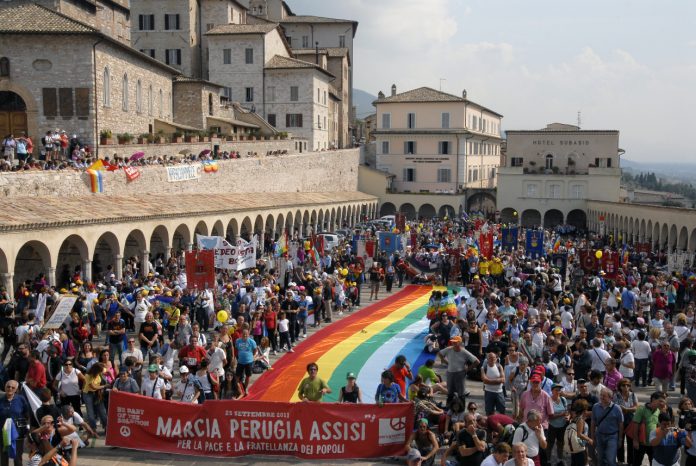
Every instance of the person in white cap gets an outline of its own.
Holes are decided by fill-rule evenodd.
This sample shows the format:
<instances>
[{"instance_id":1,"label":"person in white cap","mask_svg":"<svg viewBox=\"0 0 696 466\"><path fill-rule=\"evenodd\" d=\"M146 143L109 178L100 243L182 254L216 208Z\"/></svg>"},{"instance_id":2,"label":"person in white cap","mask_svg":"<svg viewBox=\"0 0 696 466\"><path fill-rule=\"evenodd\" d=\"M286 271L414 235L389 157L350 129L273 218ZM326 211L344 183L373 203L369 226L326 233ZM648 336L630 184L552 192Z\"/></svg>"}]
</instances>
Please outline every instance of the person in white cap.
<instances>
[{"instance_id":1,"label":"person in white cap","mask_svg":"<svg viewBox=\"0 0 696 466\"><path fill-rule=\"evenodd\" d=\"M183 402L188 403L196 403L200 394L199 385L193 376L190 375L190 372L187 366L180 366L179 371L181 378L175 385L174 390L175 396Z\"/></svg>"}]
</instances>

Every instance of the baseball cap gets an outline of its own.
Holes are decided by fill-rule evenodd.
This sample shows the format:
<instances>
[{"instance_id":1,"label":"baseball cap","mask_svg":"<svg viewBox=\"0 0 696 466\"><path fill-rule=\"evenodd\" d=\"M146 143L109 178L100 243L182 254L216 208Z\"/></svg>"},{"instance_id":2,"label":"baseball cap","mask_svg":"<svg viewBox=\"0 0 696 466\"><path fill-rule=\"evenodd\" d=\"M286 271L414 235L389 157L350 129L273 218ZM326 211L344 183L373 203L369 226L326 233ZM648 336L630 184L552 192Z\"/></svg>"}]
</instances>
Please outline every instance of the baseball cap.
<instances>
[{"instance_id":1,"label":"baseball cap","mask_svg":"<svg viewBox=\"0 0 696 466\"><path fill-rule=\"evenodd\" d=\"M183 366L179 368L179 372L180 374L184 374L189 373L189 370L187 366Z\"/></svg>"},{"instance_id":2,"label":"baseball cap","mask_svg":"<svg viewBox=\"0 0 696 466\"><path fill-rule=\"evenodd\" d=\"M530 378L530 382L536 382L540 383L542 380L542 378L540 374L535 374Z\"/></svg>"},{"instance_id":3,"label":"baseball cap","mask_svg":"<svg viewBox=\"0 0 696 466\"><path fill-rule=\"evenodd\" d=\"M502 336L503 334L504 333L500 330L496 330L494 334L496 336Z\"/></svg>"},{"instance_id":4,"label":"baseball cap","mask_svg":"<svg viewBox=\"0 0 696 466\"><path fill-rule=\"evenodd\" d=\"M414 461L422 459L422 456L419 450L414 448L411 448L408 452L406 458L407 461Z\"/></svg>"},{"instance_id":5,"label":"baseball cap","mask_svg":"<svg viewBox=\"0 0 696 466\"><path fill-rule=\"evenodd\" d=\"M346 376L347 379L356 379L356 375L352 372L348 372Z\"/></svg>"},{"instance_id":6,"label":"baseball cap","mask_svg":"<svg viewBox=\"0 0 696 466\"><path fill-rule=\"evenodd\" d=\"M151 372L158 372L159 370L159 368L157 364L150 364L148 368L148 371Z\"/></svg>"},{"instance_id":7,"label":"baseball cap","mask_svg":"<svg viewBox=\"0 0 696 466\"><path fill-rule=\"evenodd\" d=\"M563 387L563 385L556 383L554 384L553 384L551 388L554 389L558 388L562 389Z\"/></svg>"}]
</instances>

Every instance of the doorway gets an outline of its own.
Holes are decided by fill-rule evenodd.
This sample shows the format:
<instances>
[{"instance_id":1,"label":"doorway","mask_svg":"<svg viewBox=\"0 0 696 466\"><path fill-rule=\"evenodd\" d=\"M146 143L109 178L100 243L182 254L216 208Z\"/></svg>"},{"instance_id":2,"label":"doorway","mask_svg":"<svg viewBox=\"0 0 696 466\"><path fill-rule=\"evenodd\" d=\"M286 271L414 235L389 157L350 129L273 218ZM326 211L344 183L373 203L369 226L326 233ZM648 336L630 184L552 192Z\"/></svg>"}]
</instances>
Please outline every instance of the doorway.
<instances>
[{"instance_id":1,"label":"doorway","mask_svg":"<svg viewBox=\"0 0 696 466\"><path fill-rule=\"evenodd\" d=\"M24 100L16 93L9 91L0 91L0 138L10 134L17 136L23 132L28 133L27 118L27 109Z\"/></svg>"}]
</instances>

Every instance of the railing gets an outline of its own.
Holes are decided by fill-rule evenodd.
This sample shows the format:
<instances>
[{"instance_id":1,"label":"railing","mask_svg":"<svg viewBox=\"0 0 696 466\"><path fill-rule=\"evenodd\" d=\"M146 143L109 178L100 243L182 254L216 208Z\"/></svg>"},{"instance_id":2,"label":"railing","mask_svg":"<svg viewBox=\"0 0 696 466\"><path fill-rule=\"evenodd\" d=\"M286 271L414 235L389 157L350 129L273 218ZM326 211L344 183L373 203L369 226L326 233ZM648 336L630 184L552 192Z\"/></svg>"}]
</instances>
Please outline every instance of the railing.
<instances>
[{"instance_id":1,"label":"railing","mask_svg":"<svg viewBox=\"0 0 696 466\"><path fill-rule=\"evenodd\" d=\"M391 188L390 192L397 193L409 192L415 194L456 194L456 183L426 182L416 182L394 181Z\"/></svg>"}]
</instances>

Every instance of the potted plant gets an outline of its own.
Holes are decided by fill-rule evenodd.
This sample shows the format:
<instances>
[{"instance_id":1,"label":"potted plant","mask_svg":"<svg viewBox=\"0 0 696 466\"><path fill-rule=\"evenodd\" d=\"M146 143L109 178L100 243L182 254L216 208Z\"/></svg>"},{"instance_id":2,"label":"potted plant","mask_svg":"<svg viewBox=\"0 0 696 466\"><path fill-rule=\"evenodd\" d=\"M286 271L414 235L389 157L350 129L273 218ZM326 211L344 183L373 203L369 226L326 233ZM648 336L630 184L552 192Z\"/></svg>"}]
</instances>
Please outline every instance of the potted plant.
<instances>
[{"instance_id":1,"label":"potted plant","mask_svg":"<svg viewBox=\"0 0 696 466\"><path fill-rule=\"evenodd\" d=\"M288 139L288 133L284 131L282 132L280 132L280 138L284 140L287 139Z\"/></svg>"},{"instance_id":2,"label":"potted plant","mask_svg":"<svg viewBox=\"0 0 696 466\"><path fill-rule=\"evenodd\" d=\"M137 143L140 144L146 144L149 142L150 134L148 133L142 133L138 136L137 141Z\"/></svg>"},{"instance_id":3,"label":"potted plant","mask_svg":"<svg viewBox=\"0 0 696 466\"><path fill-rule=\"evenodd\" d=\"M173 133L172 142L175 143L179 143L183 142L183 134L182 132L177 130Z\"/></svg>"},{"instance_id":4,"label":"potted plant","mask_svg":"<svg viewBox=\"0 0 696 466\"><path fill-rule=\"evenodd\" d=\"M200 142L209 142L209 137L207 132L203 131L202 131L198 133L198 137Z\"/></svg>"},{"instance_id":5,"label":"potted plant","mask_svg":"<svg viewBox=\"0 0 696 466\"><path fill-rule=\"evenodd\" d=\"M529 165L533 167L536 165L536 162L532 160L530 162L529 160Z\"/></svg>"},{"instance_id":6,"label":"potted plant","mask_svg":"<svg viewBox=\"0 0 696 466\"><path fill-rule=\"evenodd\" d=\"M185 142L191 143L195 143L198 142L199 139L197 134L189 133L187 132L185 135L185 139L184 137Z\"/></svg>"},{"instance_id":7,"label":"potted plant","mask_svg":"<svg viewBox=\"0 0 696 466\"><path fill-rule=\"evenodd\" d=\"M154 139L154 142L158 144L163 144L166 142L166 138L163 129L162 131L161 129L157 131L157 134Z\"/></svg>"},{"instance_id":8,"label":"potted plant","mask_svg":"<svg viewBox=\"0 0 696 466\"><path fill-rule=\"evenodd\" d=\"M217 130L212 128L208 130L208 134L210 138L217 138L218 136Z\"/></svg>"},{"instance_id":9,"label":"potted plant","mask_svg":"<svg viewBox=\"0 0 696 466\"><path fill-rule=\"evenodd\" d=\"M133 137L134 136L129 133L125 132L126 133L119 134L117 135L118 143L121 144L128 144L132 141Z\"/></svg>"},{"instance_id":10,"label":"potted plant","mask_svg":"<svg viewBox=\"0 0 696 466\"><path fill-rule=\"evenodd\" d=\"M559 172L559 167L557 166L553 166L552 169L553 174L558 174Z\"/></svg>"},{"instance_id":11,"label":"potted plant","mask_svg":"<svg viewBox=\"0 0 696 466\"><path fill-rule=\"evenodd\" d=\"M110 145L114 144L113 136L111 130L107 129L104 129L100 131L100 144L103 145Z\"/></svg>"}]
</instances>

